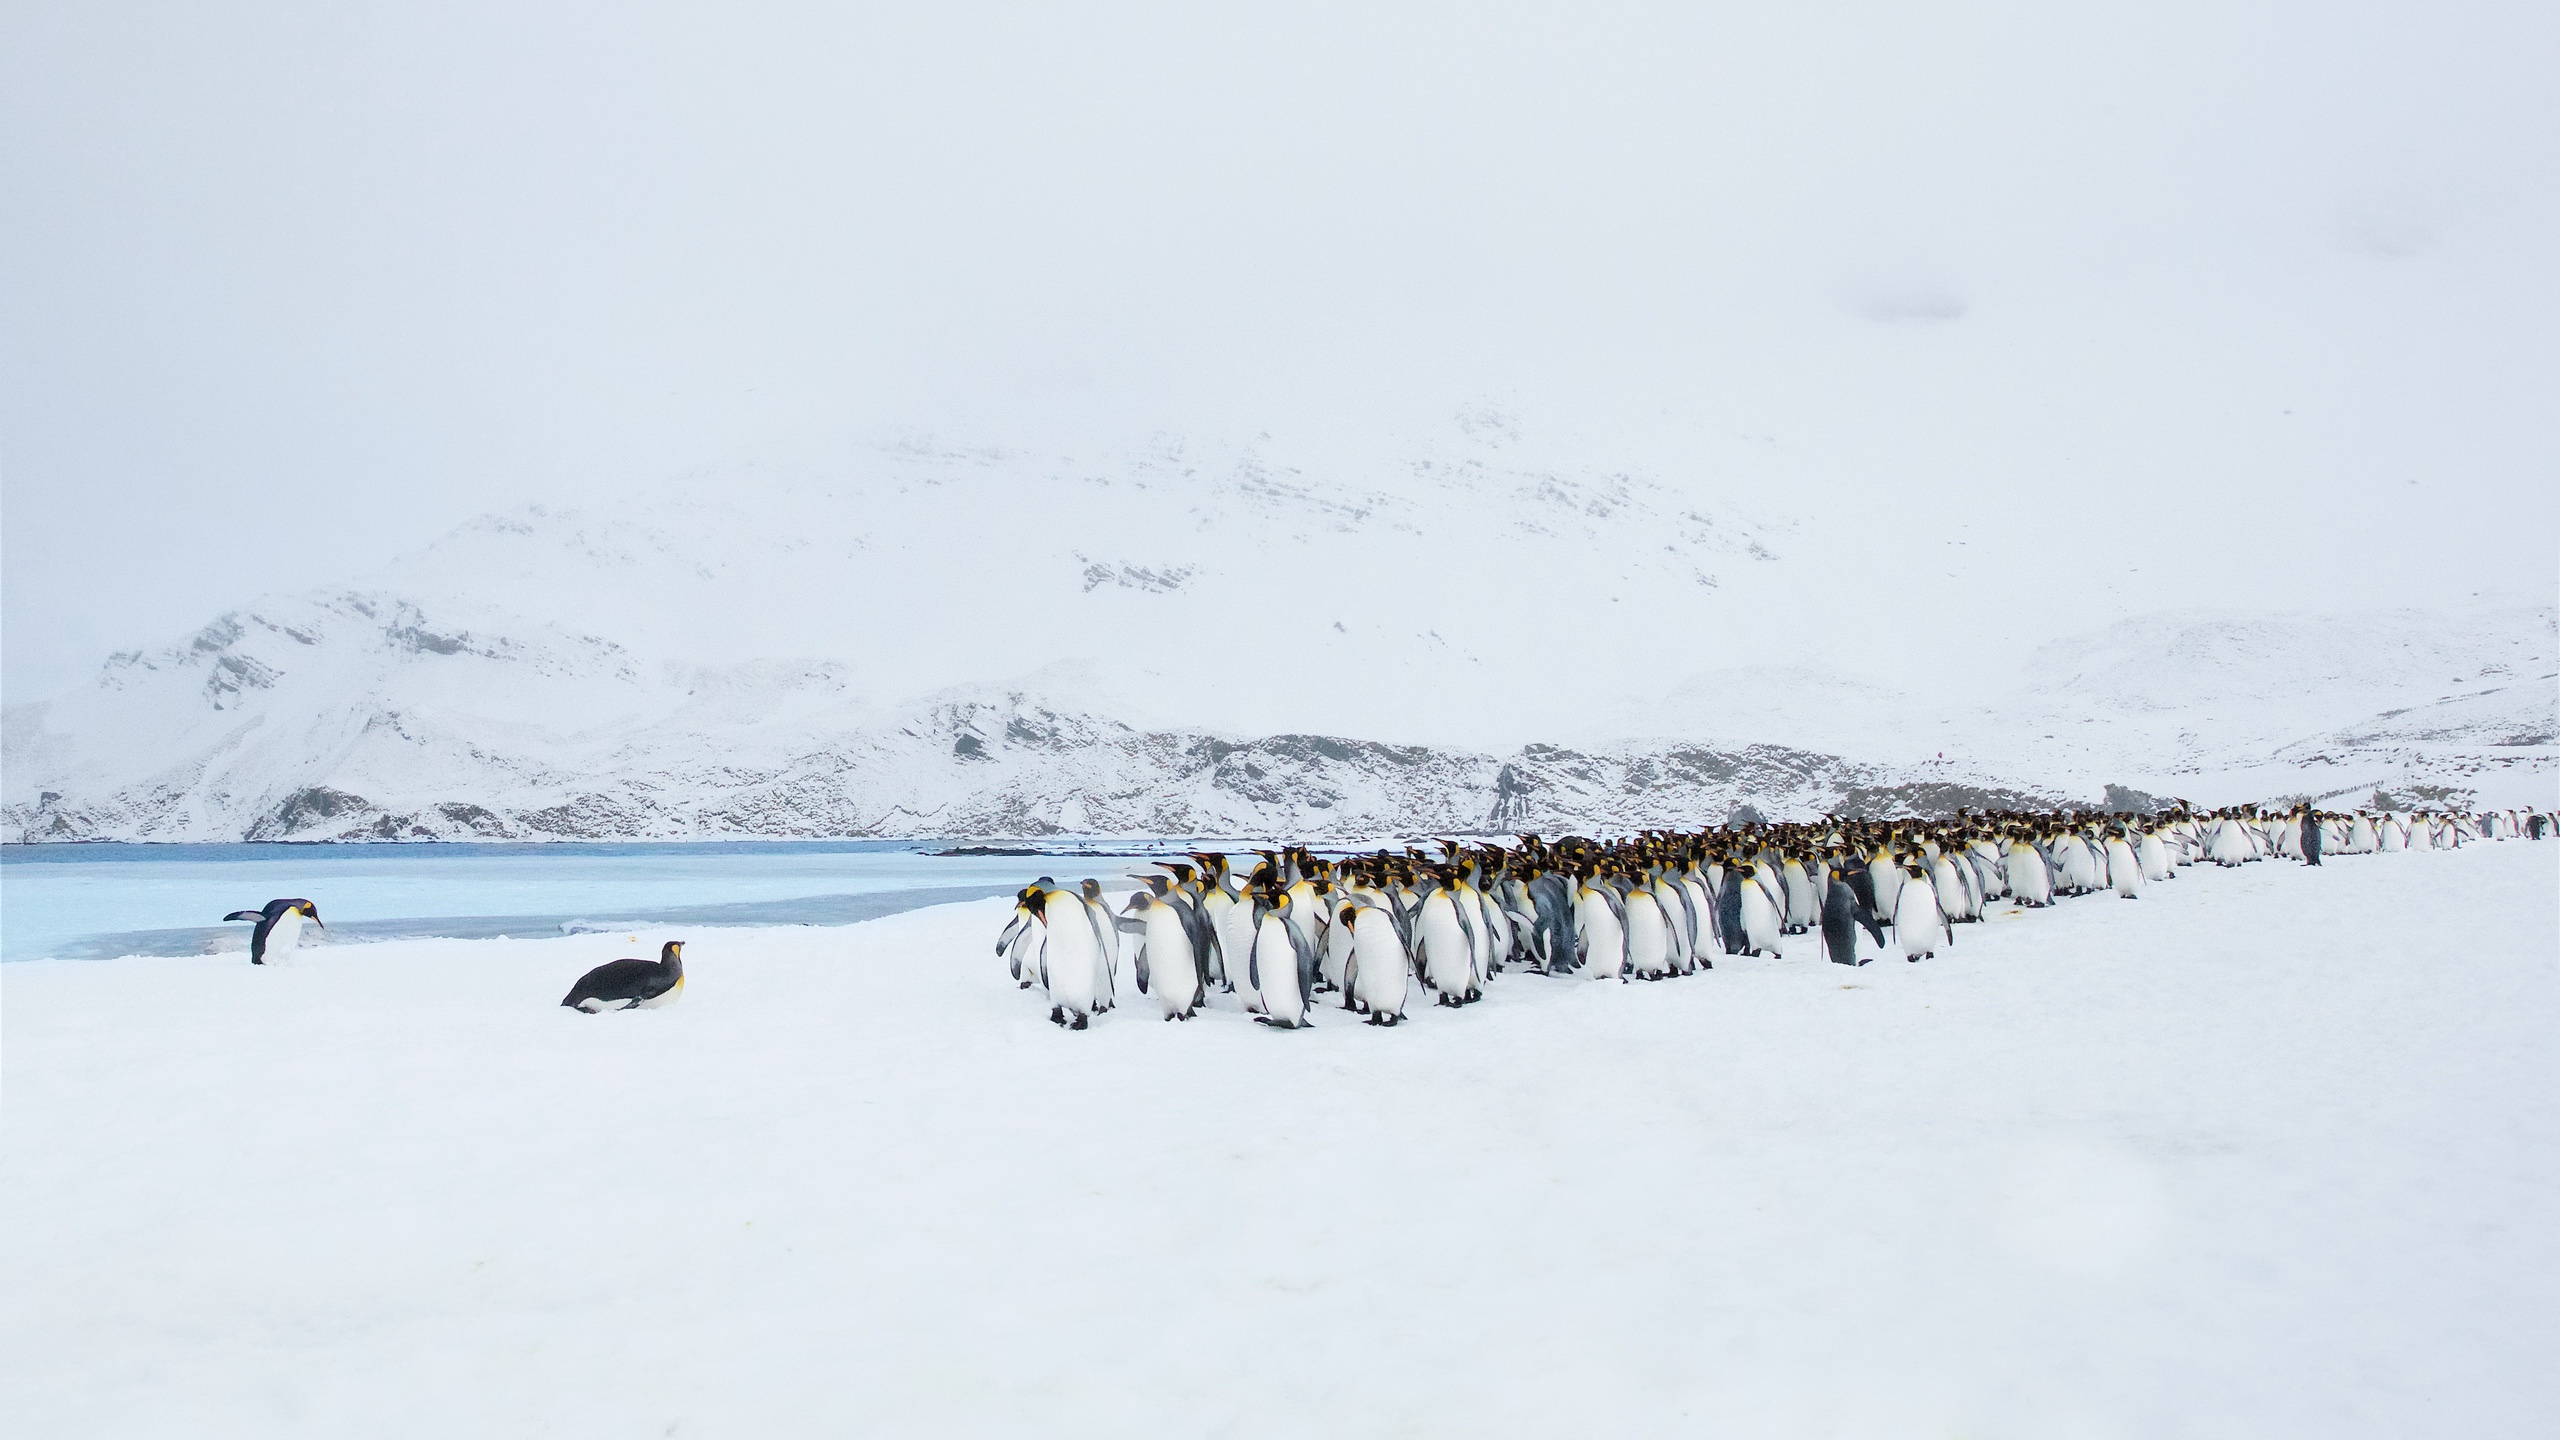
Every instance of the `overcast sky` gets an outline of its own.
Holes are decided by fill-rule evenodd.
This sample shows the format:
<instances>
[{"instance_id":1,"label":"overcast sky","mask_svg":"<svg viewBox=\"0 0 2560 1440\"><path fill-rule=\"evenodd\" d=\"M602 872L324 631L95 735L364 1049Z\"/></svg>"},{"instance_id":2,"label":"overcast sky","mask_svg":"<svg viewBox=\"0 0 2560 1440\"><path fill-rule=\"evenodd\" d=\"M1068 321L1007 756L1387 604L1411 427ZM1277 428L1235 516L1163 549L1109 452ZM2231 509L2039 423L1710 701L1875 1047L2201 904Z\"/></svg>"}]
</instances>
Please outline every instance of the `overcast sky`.
<instances>
[{"instance_id":1,"label":"overcast sky","mask_svg":"<svg viewBox=\"0 0 2560 1440\"><path fill-rule=\"evenodd\" d=\"M2314 538L2437 563L2474 554L2548 594L2560 479L2560 7L2541 3L1556 5L1010 6L133 4L85 0L0 15L0 483L5 483L5 683L14 701L75 683L109 650L164 640L257 593L347 577L476 512L529 499L589 497L814 428L915 427L1008 439L1435 414L1482 394L1531 413L1710 412L1722 423L1841 433L1888 414L1893 454L1940 478L2005 469L2001 503L2067 477L2073 455L2134 454L2146 484L2125 503L2200 506L2236 486L2345 517ZM1848 503L1891 466L1843 462L1804 507Z\"/></svg>"}]
</instances>

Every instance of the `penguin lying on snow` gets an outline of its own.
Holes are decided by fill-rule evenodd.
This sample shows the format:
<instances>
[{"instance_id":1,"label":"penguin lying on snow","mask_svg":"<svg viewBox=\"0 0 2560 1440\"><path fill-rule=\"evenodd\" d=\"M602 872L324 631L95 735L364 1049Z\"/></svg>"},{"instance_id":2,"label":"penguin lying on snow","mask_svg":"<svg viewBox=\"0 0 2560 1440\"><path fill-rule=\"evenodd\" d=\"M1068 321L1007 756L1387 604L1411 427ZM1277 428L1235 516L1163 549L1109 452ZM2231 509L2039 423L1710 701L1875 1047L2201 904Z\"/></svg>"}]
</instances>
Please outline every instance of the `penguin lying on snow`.
<instances>
[{"instance_id":1,"label":"penguin lying on snow","mask_svg":"<svg viewBox=\"0 0 2560 1440\"><path fill-rule=\"evenodd\" d=\"M665 943L660 960L653 962L632 958L617 959L590 971L576 983L561 1004L588 1013L636 1008L654 1008L670 1004L682 994L684 979L680 940Z\"/></svg>"},{"instance_id":2,"label":"penguin lying on snow","mask_svg":"<svg viewBox=\"0 0 2560 1440\"><path fill-rule=\"evenodd\" d=\"M281 961L298 943L302 922L306 917L315 924L321 923L315 905L306 898L271 899L261 910L239 910L224 916L225 922L256 921L250 951L252 964L265 964L271 954Z\"/></svg>"}]
</instances>

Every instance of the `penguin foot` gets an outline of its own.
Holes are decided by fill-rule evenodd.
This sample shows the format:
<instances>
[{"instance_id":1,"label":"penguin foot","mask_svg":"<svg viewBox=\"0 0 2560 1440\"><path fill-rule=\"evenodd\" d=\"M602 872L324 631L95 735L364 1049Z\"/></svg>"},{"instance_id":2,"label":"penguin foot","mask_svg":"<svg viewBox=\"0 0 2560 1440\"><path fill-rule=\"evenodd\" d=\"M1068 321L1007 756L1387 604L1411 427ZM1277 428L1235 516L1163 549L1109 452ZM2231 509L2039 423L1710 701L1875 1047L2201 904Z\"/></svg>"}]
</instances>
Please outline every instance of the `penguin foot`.
<instances>
[{"instance_id":1,"label":"penguin foot","mask_svg":"<svg viewBox=\"0 0 2560 1440\"><path fill-rule=\"evenodd\" d=\"M1049 1017L1052 1023L1063 1026L1066 1024L1063 1006L1054 1006Z\"/></svg>"},{"instance_id":2,"label":"penguin foot","mask_svg":"<svg viewBox=\"0 0 2560 1440\"><path fill-rule=\"evenodd\" d=\"M1081 1031L1088 1028L1090 1016L1082 1013L1075 1015L1068 1028L1072 1030Z\"/></svg>"}]
</instances>

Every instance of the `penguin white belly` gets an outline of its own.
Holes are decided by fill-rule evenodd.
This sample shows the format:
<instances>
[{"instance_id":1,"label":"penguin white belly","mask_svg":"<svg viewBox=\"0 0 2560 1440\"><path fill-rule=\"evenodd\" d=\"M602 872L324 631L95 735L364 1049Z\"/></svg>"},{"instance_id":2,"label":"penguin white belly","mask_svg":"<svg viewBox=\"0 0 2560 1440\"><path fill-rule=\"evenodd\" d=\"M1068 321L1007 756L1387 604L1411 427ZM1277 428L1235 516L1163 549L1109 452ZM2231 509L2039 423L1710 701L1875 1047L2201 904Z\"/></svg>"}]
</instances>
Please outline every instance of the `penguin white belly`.
<instances>
[{"instance_id":1,"label":"penguin white belly","mask_svg":"<svg viewBox=\"0 0 2560 1440\"><path fill-rule=\"evenodd\" d=\"M1410 965L1386 912L1371 909L1360 916L1352 942L1354 994L1374 1020L1390 1020L1402 1017L1408 992Z\"/></svg>"},{"instance_id":2,"label":"penguin white belly","mask_svg":"<svg viewBox=\"0 0 2560 1440\"><path fill-rule=\"evenodd\" d=\"M1350 962L1356 948L1354 932L1343 924L1339 914L1326 928L1320 967L1323 982L1337 989L1345 989ZM1385 923L1384 917L1379 917L1379 923Z\"/></svg>"},{"instance_id":3,"label":"penguin white belly","mask_svg":"<svg viewBox=\"0 0 2560 1440\"><path fill-rule=\"evenodd\" d=\"M1930 864L1931 883L1938 900L1941 913L1951 920L1965 918L1971 913L1965 887L1953 864L1942 856Z\"/></svg>"},{"instance_id":4,"label":"penguin white belly","mask_svg":"<svg viewBox=\"0 0 2560 1440\"><path fill-rule=\"evenodd\" d=\"M1480 893L1462 885L1455 897L1468 939L1471 991L1479 995L1490 977L1493 958L1490 936L1485 926Z\"/></svg>"},{"instance_id":5,"label":"penguin white belly","mask_svg":"<svg viewBox=\"0 0 2560 1440\"><path fill-rule=\"evenodd\" d=\"M1577 938L1582 948L1585 975L1594 980L1619 978L1624 974L1627 952L1625 933L1614 912L1602 897L1586 892L1576 901L1575 916Z\"/></svg>"},{"instance_id":6,"label":"penguin white belly","mask_svg":"<svg viewBox=\"0 0 2560 1440\"><path fill-rule=\"evenodd\" d=\"M2006 861L2006 880L2011 894L2022 903L2032 906L2042 906L2050 903L2052 896L2051 879L2042 858L2030 847L2021 844L2012 848Z\"/></svg>"},{"instance_id":7,"label":"penguin white belly","mask_svg":"<svg viewBox=\"0 0 2560 1440\"><path fill-rule=\"evenodd\" d=\"M1056 894L1048 901L1041 963L1052 1004L1073 1016L1088 1016L1095 1012L1100 968L1099 946L1081 896Z\"/></svg>"},{"instance_id":8,"label":"penguin white belly","mask_svg":"<svg viewBox=\"0 0 2560 1440\"><path fill-rule=\"evenodd\" d=\"M1254 983L1265 1015L1274 1023L1288 1028L1302 1024L1307 1014L1306 998L1301 992L1298 968L1298 943L1285 920L1278 914L1265 914L1255 936L1253 954Z\"/></svg>"},{"instance_id":9,"label":"penguin white belly","mask_svg":"<svg viewBox=\"0 0 2560 1440\"><path fill-rule=\"evenodd\" d=\"M1217 934L1222 954L1226 959L1226 980L1248 1012L1260 1010L1260 1001L1252 983L1249 959L1254 941L1252 913L1247 904L1230 903L1220 908L1217 920Z\"/></svg>"},{"instance_id":10,"label":"penguin white belly","mask_svg":"<svg viewBox=\"0 0 2560 1440\"><path fill-rule=\"evenodd\" d=\"M1199 977L1188 933L1172 905L1159 904L1149 907L1142 939L1150 989L1168 1018L1193 1012L1200 999Z\"/></svg>"},{"instance_id":11,"label":"penguin white belly","mask_svg":"<svg viewBox=\"0 0 2560 1440\"><path fill-rule=\"evenodd\" d=\"M269 929L263 953L264 963L273 965L289 961L298 947L305 919L298 911L289 911L279 917Z\"/></svg>"},{"instance_id":12,"label":"penguin white belly","mask_svg":"<svg viewBox=\"0 0 2560 1440\"><path fill-rule=\"evenodd\" d=\"M1657 879L1651 887L1651 893L1663 916L1666 940L1666 961L1671 972L1686 974L1694 970L1688 930L1688 911L1680 893L1670 881Z\"/></svg>"},{"instance_id":13,"label":"penguin white belly","mask_svg":"<svg viewBox=\"0 0 2560 1440\"><path fill-rule=\"evenodd\" d=\"M2144 834L2138 848L2138 860L2145 880L2156 882L2170 878L2169 862L2165 848L2156 834Z\"/></svg>"},{"instance_id":14,"label":"penguin white belly","mask_svg":"<svg viewBox=\"0 0 2560 1440\"><path fill-rule=\"evenodd\" d=\"M2144 880L2139 862L2130 845L2121 838L2111 838L2107 843L2109 878L2119 898L2140 898Z\"/></svg>"},{"instance_id":15,"label":"penguin white belly","mask_svg":"<svg viewBox=\"0 0 2560 1440\"><path fill-rule=\"evenodd\" d=\"M1738 878L1743 885L1741 915L1748 951L1776 958L1780 953L1781 916L1764 887L1754 882L1747 875Z\"/></svg>"},{"instance_id":16,"label":"penguin white belly","mask_svg":"<svg viewBox=\"0 0 2560 1440\"><path fill-rule=\"evenodd\" d=\"M1434 890L1424 901L1416 921L1416 942L1421 954L1424 982L1451 1003L1471 997L1474 990L1474 946L1460 922L1449 890Z\"/></svg>"},{"instance_id":17,"label":"penguin white belly","mask_svg":"<svg viewBox=\"0 0 2560 1440\"><path fill-rule=\"evenodd\" d=\"M1656 979L1669 971L1666 927L1659 903L1649 891L1635 888L1625 897L1627 969L1636 975Z\"/></svg>"},{"instance_id":18,"label":"penguin white belly","mask_svg":"<svg viewBox=\"0 0 2560 1440\"><path fill-rule=\"evenodd\" d=\"M1799 866L1791 862L1784 874L1784 891L1787 901L1786 925L1801 934L1819 921L1819 907L1811 882Z\"/></svg>"},{"instance_id":19,"label":"penguin white belly","mask_svg":"<svg viewBox=\"0 0 2560 1440\"><path fill-rule=\"evenodd\" d=\"M1899 892L1906 877L1899 868L1879 860L1870 863L1869 869L1875 901L1880 913L1887 916L1897 913Z\"/></svg>"},{"instance_id":20,"label":"penguin white belly","mask_svg":"<svg viewBox=\"0 0 2560 1440\"><path fill-rule=\"evenodd\" d=\"M1896 939L1908 958L1932 955L1945 944L1947 937L1945 926L1933 890L1926 886L1909 884L1898 897L1895 916Z\"/></svg>"},{"instance_id":21,"label":"penguin white belly","mask_svg":"<svg viewBox=\"0 0 2560 1440\"><path fill-rule=\"evenodd\" d=\"M1694 922L1690 939L1690 948L1693 959L1713 951L1717 942L1712 918L1715 913L1714 902L1703 881L1685 877L1682 884L1690 897Z\"/></svg>"},{"instance_id":22,"label":"penguin white belly","mask_svg":"<svg viewBox=\"0 0 2560 1440\"><path fill-rule=\"evenodd\" d=\"M1116 1002L1116 978L1119 965L1120 936L1112 915L1107 906L1097 901L1085 901L1087 913L1097 932L1097 1001L1106 1009Z\"/></svg>"}]
</instances>

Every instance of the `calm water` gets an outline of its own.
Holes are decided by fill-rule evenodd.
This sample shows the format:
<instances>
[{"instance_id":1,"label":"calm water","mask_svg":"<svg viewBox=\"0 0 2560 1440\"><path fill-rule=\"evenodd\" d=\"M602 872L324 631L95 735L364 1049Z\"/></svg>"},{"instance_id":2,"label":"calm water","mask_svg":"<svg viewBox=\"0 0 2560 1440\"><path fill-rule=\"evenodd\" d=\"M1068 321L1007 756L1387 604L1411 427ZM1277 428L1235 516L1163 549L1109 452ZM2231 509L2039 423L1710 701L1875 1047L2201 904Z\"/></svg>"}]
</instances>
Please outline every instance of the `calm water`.
<instances>
[{"instance_id":1,"label":"calm water","mask_svg":"<svg viewBox=\"0 0 2560 1440\"><path fill-rule=\"evenodd\" d=\"M301 844L0 846L0 960L190 954L246 946L247 924L221 925L221 915L280 897L310 898L337 942L420 936L522 936L662 925L847 923L926 904L1004 894L1040 875L1114 880L1144 866L1144 855L1181 848L1112 844L1109 855L938 856L939 842L798 842L345 845Z\"/></svg>"}]
</instances>

